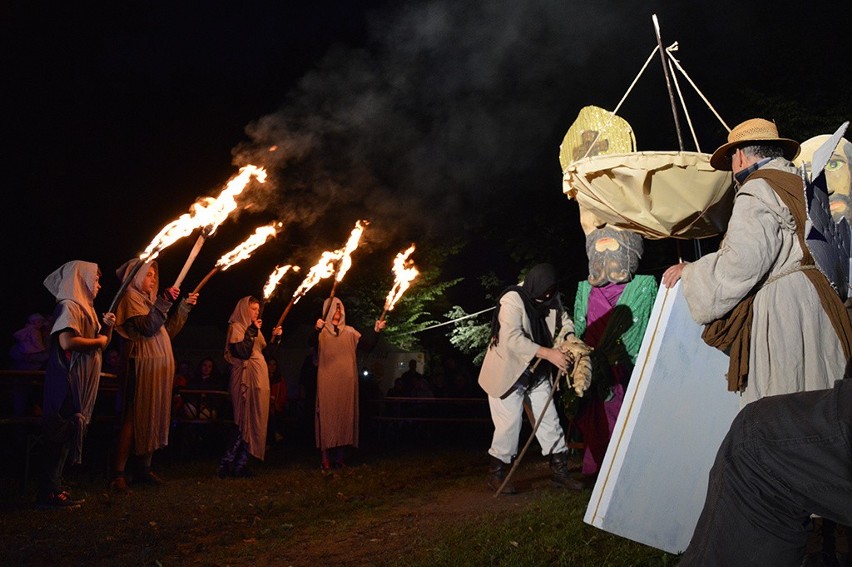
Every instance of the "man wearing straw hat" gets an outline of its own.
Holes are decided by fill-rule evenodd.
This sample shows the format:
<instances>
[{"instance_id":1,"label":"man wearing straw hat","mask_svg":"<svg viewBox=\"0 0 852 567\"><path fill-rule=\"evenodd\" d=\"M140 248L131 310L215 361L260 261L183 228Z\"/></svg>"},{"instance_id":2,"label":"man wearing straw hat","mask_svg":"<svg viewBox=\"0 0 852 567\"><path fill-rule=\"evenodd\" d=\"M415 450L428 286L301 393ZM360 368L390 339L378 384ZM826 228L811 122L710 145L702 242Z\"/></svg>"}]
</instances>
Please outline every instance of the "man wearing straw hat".
<instances>
[{"instance_id":1,"label":"man wearing straw hat","mask_svg":"<svg viewBox=\"0 0 852 567\"><path fill-rule=\"evenodd\" d=\"M846 361L852 353L852 326L839 296L815 265L804 239L806 212L802 179L791 162L799 153L799 144L791 139L780 138L775 123L756 117L741 123L730 132L727 143L715 150L709 163L718 170L732 170L738 189L727 231L718 251L691 263L672 266L663 274L663 284L670 287L682 278L683 292L694 320L706 326L703 335L705 342L729 354L728 389L741 394L741 405L772 395L829 388L836 377L842 375Z\"/></svg>"}]
</instances>

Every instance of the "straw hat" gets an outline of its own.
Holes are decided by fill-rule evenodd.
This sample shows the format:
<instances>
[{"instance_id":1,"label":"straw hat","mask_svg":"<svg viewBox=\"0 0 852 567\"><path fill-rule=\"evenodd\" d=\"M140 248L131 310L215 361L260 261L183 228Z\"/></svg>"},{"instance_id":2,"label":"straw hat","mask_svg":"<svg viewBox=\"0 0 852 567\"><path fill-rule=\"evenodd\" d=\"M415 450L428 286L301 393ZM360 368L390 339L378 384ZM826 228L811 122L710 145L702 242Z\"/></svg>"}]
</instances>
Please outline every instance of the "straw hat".
<instances>
[{"instance_id":1,"label":"straw hat","mask_svg":"<svg viewBox=\"0 0 852 567\"><path fill-rule=\"evenodd\" d=\"M763 143L780 147L786 159L792 160L798 155L800 146L798 142L791 139L779 137L777 128L774 122L758 118L753 118L739 124L728 134L728 142L719 147L713 154L710 159L711 166L718 170L731 170L732 168L729 152L738 147L755 143Z\"/></svg>"}]
</instances>

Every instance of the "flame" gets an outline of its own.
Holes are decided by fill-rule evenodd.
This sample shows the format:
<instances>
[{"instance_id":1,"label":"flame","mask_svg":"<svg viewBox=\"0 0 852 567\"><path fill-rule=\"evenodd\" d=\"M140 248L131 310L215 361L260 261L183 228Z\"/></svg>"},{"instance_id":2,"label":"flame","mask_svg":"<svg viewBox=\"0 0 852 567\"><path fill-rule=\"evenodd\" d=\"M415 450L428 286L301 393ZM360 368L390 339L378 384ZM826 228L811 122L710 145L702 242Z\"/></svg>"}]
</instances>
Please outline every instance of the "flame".
<instances>
[{"instance_id":1,"label":"flame","mask_svg":"<svg viewBox=\"0 0 852 567\"><path fill-rule=\"evenodd\" d=\"M277 266L274 271L270 275L263 289L263 299L267 300L271 297L280 281L283 277L292 267L293 272L298 272L300 268L297 266L286 265L282 266Z\"/></svg>"},{"instance_id":2,"label":"flame","mask_svg":"<svg viewBox=\"0 0 852 567\"><path fill-rule=\"evenodd\" d=\"M284 225L280 222L275 222L266 226L258 227L252 235L248 237L245 241L232 250L221 257L214 266L219 267L223 272L233 265L249 257L258 248L277 235L278 230Z\"/></svg>"},{"instance_id":3,"label":"flame","mask_svg":"<svg viewBox=\"0 0 852 567\"><path fill-rule=\"evenodd\" d=\"M190 212L184 214L164 227L139 257L142 261L155 259L160 252L181 238L190 235L196 228L203 228L208 236L212 235L221 223L237 208L236 198L245 188L253 176L258 182L264 183L267 175L265 169L249 165L241 168L238 174L227 183L226 187L217 198L204 197L195 202L190 208Z\"/></svg>"},{"instance_id":4,"label":"flame","mask_svg":"<svg viewBox=\"0 0 852 567\"><path fill-rule=\"evenodd\" d=\"M409 287L411 283L419 274L413 262L409 257L415 249L415 245L413 243L406 251L398 253L394 260L392 270L395 276L394 284L386 299L384 309L389 311L393 309L395 305Z\"/></svg>"},{"instance_id":5,"label":"flame","mask_svg":"<svg viewBox=\"0 0 852 567\"><path fill-rule=\"evenodd\" d=\"M322 279L330 277L334 272L334 266L337 259L336 252L329 252L327 251L323 253L319 262L309 270L308 274L304 280L295 291L293 295L294 304Z\"/></svg>"},{"instance_id":6,"label":"flame","mask_svg":"<svg viewBox=\"0 0 852 567\"><path fill-rule=\"evenodd\" d=\"M336 273L335 281L339 283L352 264L351 255L358 246L362 234L368 222L359 220L352 231L346 245L342 248L335 251L329 251L323 252L321 258L317 264L311 268L306 278L293 294L293 298L296 303L308 291L322 279L326 279Z\"/></svg>"},{"instance_id":7,"label":"flame","mask_svg":"<svg viewBox=\"0 0 852 567\"><path fill-rule=\"evenodd\" d=\"M339 264L337 268L337 274L335 279L338 283L342 280L346 273L352 265L351 255L358 246L361 237L368 222L360 220L356 222L355 228L351 231L349 239L343 249L337 251Z\"/></svg>"}]
</instances>

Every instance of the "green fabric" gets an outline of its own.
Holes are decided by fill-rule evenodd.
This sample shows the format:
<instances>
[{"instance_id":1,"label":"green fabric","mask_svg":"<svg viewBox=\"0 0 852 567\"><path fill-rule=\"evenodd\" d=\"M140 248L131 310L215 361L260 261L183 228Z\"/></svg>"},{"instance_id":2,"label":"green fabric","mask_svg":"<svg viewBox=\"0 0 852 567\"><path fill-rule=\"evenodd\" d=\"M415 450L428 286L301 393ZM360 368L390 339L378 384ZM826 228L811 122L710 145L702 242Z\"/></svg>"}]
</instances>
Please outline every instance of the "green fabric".
<instances>
[{"instance_id":1,"label":"green fabric","mask_svg":"<svg viewBox=\"0 0 852 567\"><path fill-rule=\"evenodd\" d=\"M648 275L637 275L625 287L611 315L601 340L595 349L605 356L609 364L634 364L644 335L657 292L657 283L655 277ZM574 326L576 336L583 338L586 330L586 314L592 286L587 280L579 283L574 306Z\"/></svg>"}]
</instances>

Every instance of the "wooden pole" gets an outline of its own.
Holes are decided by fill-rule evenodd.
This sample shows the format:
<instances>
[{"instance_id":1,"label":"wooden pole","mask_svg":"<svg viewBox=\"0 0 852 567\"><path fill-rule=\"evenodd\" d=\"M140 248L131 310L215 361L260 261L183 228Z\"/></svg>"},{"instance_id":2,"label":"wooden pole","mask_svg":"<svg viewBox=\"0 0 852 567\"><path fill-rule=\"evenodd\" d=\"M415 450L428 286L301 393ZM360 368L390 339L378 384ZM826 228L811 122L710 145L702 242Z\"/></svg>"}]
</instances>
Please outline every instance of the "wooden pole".
<instances>
[{"instance_id":1,"label":"wooden pole","mask_svg":"<svg viewBox=\"0 0 852 567\"><path fill-rule=\"evenodd\" d=\"M191 293L199 293L201 289L212 277L215 273L219 271L219 266L215 267L205 276Z\"/></svg>"}]
</instances>

